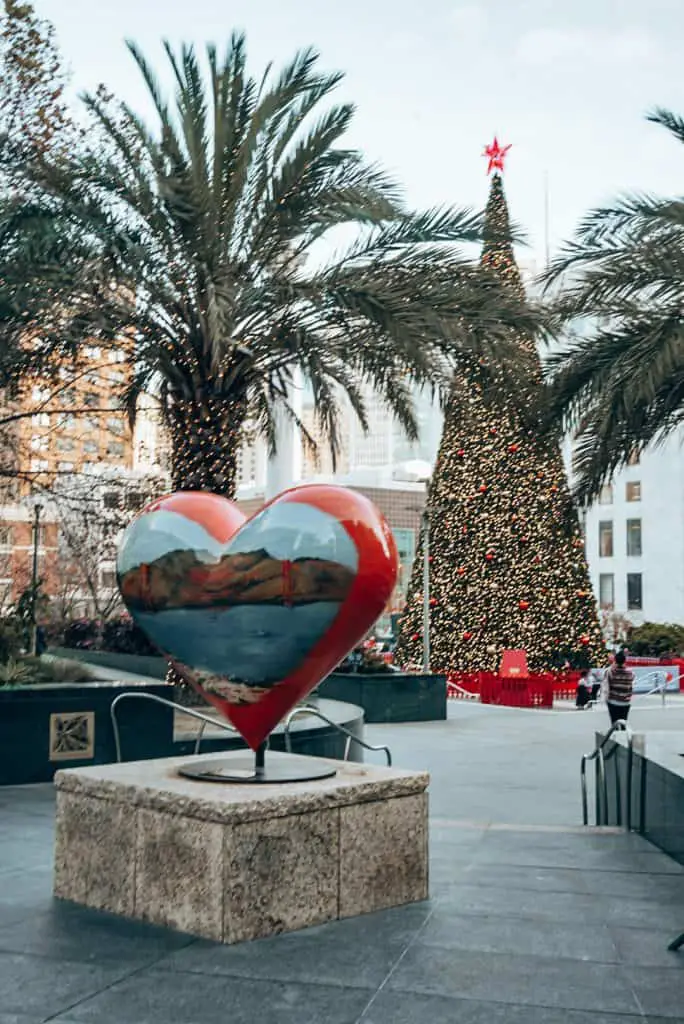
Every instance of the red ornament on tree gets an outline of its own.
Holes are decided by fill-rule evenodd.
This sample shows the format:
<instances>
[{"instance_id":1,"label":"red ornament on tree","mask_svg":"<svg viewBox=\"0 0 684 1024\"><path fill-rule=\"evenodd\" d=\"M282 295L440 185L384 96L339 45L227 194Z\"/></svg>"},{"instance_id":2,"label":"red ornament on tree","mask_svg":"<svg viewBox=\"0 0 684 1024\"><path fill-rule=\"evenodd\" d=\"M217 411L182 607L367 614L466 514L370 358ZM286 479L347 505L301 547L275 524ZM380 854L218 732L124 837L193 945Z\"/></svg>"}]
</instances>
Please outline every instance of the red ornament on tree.
<instances>
[{"instance_id":1,"label":"red ornament on tree","mask_svg":"<svg viewBox=\"0 0 684 1024\"><path fill-rule=\"evenodd\" d=\"M463 631L462 637L464 641L468 641L472 639L473 634L469 631L465 631L464 633Z\"/></svg>"},{"instance_id":2,"label":"red ornament on tree","mask_svg":"<svg viewBox=\"0 0 684 1024\"><path fill-rule=\"evenodd\" d=\"M521 600L518 605L520 609L524 611L528 609L530 605L529 601L525 600Z\"/></svg>"},{"instance_id":3,"label":"red ornament on tree","mask_svg":"<svg viewBox=\"0 0 684 1024\"><path fill-rule=\"evenodd\" d=\"M508 445L508 451L513 454L517 453L519 450L519 445L515 443Z\"/></svg>"},{"instance_id":4,"label":"red ornament on tree","mask_svg":"<svg viewBox=\"0 0 684 1024\"><path fill-rule=\"evenodd\" d=\"M586 646L590 643L590 639L588 636L584 635L580 638L580 643Z\"/></svg>"},{"instance_id":5,"label":"red ornament on tree","mask_svg":"<svg viewBox=\"0 0 684 1024\"><path fill-rule=\"evenodd\" d=\"M431 597L429 601L430 606L433 607L437 605L437 599L433 597Z\"/></svg>"},{"instance_id":6,"label":"red ornament on tree","mask_svg":"<svg viewBox=\"0 0 684 1024\"><path fill-rule=\"evenodd\" d=\"M464 575L466 571L465 567L458 567L457 570L458 575Z\"/></svg>"},{"instance_id":7,"label":"red ornament on tree","mask_svg":"<svg viewBox=\"0 0 684 1024\"><path fill-rule=\"evenodd\" d=\"M486 493L487 489L488 489L486 484L481 484L479 488L480 493Z\"/></svg>"},{"instance_id":8,"label":"red ornament on tree","mask_svg":"<svg viewBox=\"0 0 684 1024\"><path fill-rule=\"evenodd\" d=\"M411 638L413 641L417 641L420 637L421 636L417 633L413 633Z\"/></svg>"},{"instance_id":9,"label":"red ornament on tree","mask_svg":"<svg viewBox=\"0 0 684 1024\"><path fill-rule=\"evenodd\" d=\"M486 551L485 558L486 560L491 562L494 558L494 554L492 551L488 551L487 553Z\"/></svg>"},{"instance_id":10,"label":"red ornament on tree","mask_svg":"<svg viewBox=\"0 0 684 1024\"><path fill-rule=\"evenodd\" d=\"M456 450L456 455L461 458L465 455L465 451L462 447Z\"/></svg>"}]
</instances>

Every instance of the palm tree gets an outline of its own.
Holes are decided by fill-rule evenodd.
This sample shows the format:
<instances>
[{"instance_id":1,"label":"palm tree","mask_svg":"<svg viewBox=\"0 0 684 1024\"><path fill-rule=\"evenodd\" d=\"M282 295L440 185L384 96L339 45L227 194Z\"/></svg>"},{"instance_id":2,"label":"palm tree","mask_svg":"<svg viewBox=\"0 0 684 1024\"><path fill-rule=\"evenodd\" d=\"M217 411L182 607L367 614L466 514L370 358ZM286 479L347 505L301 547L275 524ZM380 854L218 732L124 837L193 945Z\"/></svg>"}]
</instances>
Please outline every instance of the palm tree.
<instances>
[{"instance_id":1,"label":"palm tree","mask_svg":"<svg viewBox=\"0 0 684 1024\"><path fill-rule=\"evenodd\" d=\"M317 53L304 49L278 75L269 70L259 82L247 74L245 37L233 34L223 61L209 45L204 70L193 47L165 48L177 92L170 107L148 63L133 43L128 45L147 86L157 122L150 128L132 109L100 93L83 97L98 130L70 155L23 164L23 187L0 210L0 293L22 279L20 312L0 319L7 350L23 347L25 364L35 372L77 358L85 338L127 350L129 375L122 397L132 417L141 391L156 389L172 438L172 478L175 488L201 488L229 495L234 491L240 435L248 421L274 445L276 412L286 410L293 376L300 371L312 389L320 431L335 453L340 443L339 398L345 392L358 418L367 423L361 383L370 382L412 438L418 433L410 391L413 384L448 387L454 355L486 358L497 345L503 353L512 329L535 331L538 313L498 287L455 247L481 238L482 217L450 208L415 214L406 210L399 189L386 173L340 143L354 112L349 103L320 109L342 77L319 72ZM34 328L36 342L26 346L27 324Z\"/></svg>"},{"instance_id":2,"label":"palm tree","mask_svg":"<svg viewBox=\"0 0 684 1024\"><path fill-rule=\"evenodd\" d=\"M546 275L547 288L562 286L556 304L563 323L571 328L571 339L547 360L552 415L576 435L577 496L586 501L596 497L603 483L635 453L673 432L684 416L684 198L660 198L647 195L629 195L604 208L594 210L582 222L573 241L567 244ZM684 142L684 120L659 108L648 119L667 128L680 142Z\"/></svg>"}]
</instances>

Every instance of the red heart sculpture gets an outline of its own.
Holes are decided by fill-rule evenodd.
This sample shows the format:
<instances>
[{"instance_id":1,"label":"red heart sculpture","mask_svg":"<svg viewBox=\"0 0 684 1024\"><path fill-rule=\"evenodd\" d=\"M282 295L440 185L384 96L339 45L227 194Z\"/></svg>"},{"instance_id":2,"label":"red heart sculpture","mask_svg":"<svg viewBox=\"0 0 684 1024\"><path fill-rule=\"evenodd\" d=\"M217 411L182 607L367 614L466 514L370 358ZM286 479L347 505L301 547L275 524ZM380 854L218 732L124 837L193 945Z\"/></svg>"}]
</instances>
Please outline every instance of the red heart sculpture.
<instances>
[{"instance_id":1,"label":"red heart sculpture","mask_svg":"<svg viewBox=\"0 0 684 1024\"><path fill-rule=\"evenodd\" d=\"M116 570L123 599L133 618L184 677L234 724L250 746L256 749L288 711L326 677L362 639L388 603L397 580L398 559L394 540L385 518L365 496L345 488L329 485L307 485L283 492L248 521L233 502L206 492L180 492L151 503L127 529L120 546Z\"/></svg>"}]
</instances>

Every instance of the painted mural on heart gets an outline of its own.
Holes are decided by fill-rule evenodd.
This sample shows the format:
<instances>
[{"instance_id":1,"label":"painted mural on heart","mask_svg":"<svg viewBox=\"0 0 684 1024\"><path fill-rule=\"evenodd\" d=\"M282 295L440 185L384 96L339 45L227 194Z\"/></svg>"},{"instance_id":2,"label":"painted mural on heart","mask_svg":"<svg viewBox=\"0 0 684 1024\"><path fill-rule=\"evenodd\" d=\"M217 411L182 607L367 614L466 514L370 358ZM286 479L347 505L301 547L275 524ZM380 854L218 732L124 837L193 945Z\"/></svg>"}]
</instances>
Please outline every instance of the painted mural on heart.
<instances>
[{"instance_id":1,"label":"painted mural on heart","mask_svg":"<svg viewBox=\"0 0 684 1024\"><path fill-rule=\"evenodd\" d=\"M121 541L117 562L119 584L126 607L157 648L167 656L182 676L236 726L254 750L289 710L312 690L360 641L387 604L397 580L398 558L393 536L383 516L365 496L334 485L304 485L282 493L248 521L232 501L205 492L179 492L152 503L132 522Z\"/></svg>"}]
</instances>

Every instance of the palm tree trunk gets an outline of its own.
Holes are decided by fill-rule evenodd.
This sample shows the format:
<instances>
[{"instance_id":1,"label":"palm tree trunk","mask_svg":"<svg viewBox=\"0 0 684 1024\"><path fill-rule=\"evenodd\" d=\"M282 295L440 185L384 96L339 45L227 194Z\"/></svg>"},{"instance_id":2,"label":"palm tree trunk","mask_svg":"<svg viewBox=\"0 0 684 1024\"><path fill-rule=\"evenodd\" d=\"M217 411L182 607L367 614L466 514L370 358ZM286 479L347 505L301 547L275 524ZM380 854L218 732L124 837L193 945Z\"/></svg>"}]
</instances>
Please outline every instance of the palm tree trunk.
<instances>
[{"instance_id":1,"label":"palm tree trunk","mask_svg":"<svg viewBox=\"0 0 684 1024\"><path fill-rule=\"evenodd\" d=\"M231 499L235 498L240 448L247 406L242 398L212 397L196 400L175 399L170 409L172 490L199 490L212 492Z\"/></svg>"}]
</instances>

